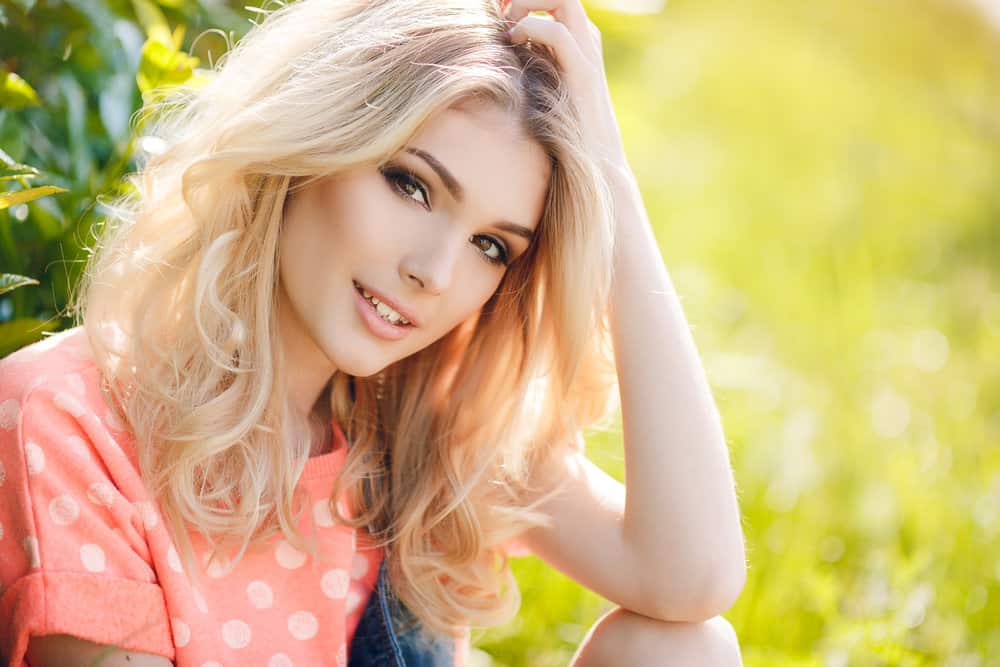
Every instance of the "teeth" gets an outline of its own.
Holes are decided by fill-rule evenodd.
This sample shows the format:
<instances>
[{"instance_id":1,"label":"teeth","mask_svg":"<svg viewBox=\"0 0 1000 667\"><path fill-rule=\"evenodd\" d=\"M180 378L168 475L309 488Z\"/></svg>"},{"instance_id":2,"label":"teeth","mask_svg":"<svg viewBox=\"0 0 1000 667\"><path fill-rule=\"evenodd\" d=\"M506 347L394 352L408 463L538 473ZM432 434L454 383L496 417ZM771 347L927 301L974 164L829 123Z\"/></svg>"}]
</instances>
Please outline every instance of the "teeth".
<instances>
[{"instance_id":1,"label":"teeth","mask_svg":"<svg viewBox=\"0 0 1000 667\"><path fill-rule=\"evenodd\" d=\"M377 313L384 319L393 324L410 324L410 322L396 311L381 301L376 297L372 296L366 289L360 288L363 295L368 301L374 305Z\"/></svg>"},{"instance_id":2,"label":"teeth","mask_svg":"<svg viewBox=\"0 0 1000 667\"><path fill-rule=\"evenodd\" d=\"M394 324L399 324L402 318L398 313L383 303L378 303L376 306L376 310L380 316Z\"/></svg>"}]
</instances>

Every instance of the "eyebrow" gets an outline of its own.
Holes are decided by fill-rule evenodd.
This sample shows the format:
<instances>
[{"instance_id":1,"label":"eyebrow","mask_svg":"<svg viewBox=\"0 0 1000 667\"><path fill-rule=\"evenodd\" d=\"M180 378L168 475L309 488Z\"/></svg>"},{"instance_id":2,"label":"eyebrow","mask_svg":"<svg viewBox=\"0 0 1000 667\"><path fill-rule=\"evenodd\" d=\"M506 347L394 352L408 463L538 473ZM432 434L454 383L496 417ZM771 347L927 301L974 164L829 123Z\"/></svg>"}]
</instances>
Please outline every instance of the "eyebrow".
<instances>
[{"instance_id":1,"label":"eyebrow","mask_svg":"<svg viewBox=\"0 0 1000 667\"><path fill-rule=\"evenodd\" d=\"M449 170L431 154L421 149L413 147L406 147L405 151L421 158L439 177L453 197L460 203L464 201L464 188L455 178ZM529 228L507 221L495 222L496 227L522 237L530 241L535 233Z\"/></svg>"}]
</instances>

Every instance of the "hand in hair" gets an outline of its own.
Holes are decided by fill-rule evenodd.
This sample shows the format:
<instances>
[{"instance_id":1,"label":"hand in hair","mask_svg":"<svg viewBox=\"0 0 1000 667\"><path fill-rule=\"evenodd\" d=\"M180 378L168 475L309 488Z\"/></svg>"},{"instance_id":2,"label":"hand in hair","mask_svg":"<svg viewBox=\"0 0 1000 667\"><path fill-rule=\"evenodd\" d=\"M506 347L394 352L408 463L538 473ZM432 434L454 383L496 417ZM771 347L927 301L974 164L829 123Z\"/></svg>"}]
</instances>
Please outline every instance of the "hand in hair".
<instances>
[{"instance_id":1,"label":"hand in hair","mask_svg":"<svg viewBox=\"0 0 1000 667\"><path fill-rule=\"evenodd\" d=\"M601 35L599 29L589 18L580 0L500 0L504 16L515 25L509 31L512 43L521 43L528 40L551 47L565 77L574 102L580 115L587 150L604 167L627 168L627 161L611 99L603 60ZM547 11L552 18L528 14L535 11Z\"/></svg>"}]
</instances>

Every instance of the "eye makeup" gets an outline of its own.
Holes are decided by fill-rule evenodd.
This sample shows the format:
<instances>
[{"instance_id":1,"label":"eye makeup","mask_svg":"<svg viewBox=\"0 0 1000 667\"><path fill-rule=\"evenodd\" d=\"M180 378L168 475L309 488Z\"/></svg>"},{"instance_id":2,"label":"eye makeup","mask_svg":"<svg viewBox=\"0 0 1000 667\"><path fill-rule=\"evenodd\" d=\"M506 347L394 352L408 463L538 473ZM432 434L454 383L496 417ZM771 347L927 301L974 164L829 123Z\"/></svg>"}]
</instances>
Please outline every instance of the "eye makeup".
<instances>
[{"instance_id":1,"label":"eye makeup","mask_svg":"<svg viewBox=\"0 0 1000 667\"><path fill-rule=\"evenodd\" d=\"M411 200L429 211L431 210L429 189L423 183L415 173L399 164L390 163L379 170L394 192L403 199ZM480 254L484 260L491 264L506 267L510 261L510 250L502 239L489 235L472 235L469 240L480 250ZM495 254L490 254L489 245L485 249L481 244L484 240L495 248ZM417 194L423 195L423 202L413 196Z\"/></svg>"}]
</instances>

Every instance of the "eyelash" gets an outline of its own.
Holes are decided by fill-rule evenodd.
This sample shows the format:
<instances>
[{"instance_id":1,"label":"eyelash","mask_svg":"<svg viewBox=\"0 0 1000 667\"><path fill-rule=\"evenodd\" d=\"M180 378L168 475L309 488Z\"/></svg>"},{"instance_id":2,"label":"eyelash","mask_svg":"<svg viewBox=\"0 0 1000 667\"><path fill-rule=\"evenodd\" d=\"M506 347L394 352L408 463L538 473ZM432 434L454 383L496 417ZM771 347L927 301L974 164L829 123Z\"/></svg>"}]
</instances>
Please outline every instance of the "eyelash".
<instances>
[{"instance_id":1,"label":"eyelash","mask_svg":"<svg viewBox=\"0 0 1000 667\"><path fill-rule=\"evenodd\" d=\"M416 187L423 195L426 202L430 199L427 189L416 175L406 168L399 166L389 165L380 171L396 193L403 198L413 201L429 210L429 206L417 201L413 197L400 187L400 184L408 184ZM497 238L486 235L476 235L480 238L486 239L493 243L501 256L494 258L481 251L480 253L484 260L492 264L505 266L509 265L509 252L505 245Z\"/></svg>"}]
</instances>

